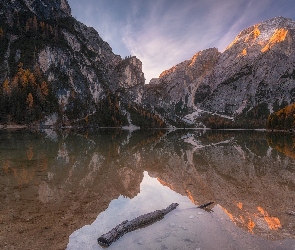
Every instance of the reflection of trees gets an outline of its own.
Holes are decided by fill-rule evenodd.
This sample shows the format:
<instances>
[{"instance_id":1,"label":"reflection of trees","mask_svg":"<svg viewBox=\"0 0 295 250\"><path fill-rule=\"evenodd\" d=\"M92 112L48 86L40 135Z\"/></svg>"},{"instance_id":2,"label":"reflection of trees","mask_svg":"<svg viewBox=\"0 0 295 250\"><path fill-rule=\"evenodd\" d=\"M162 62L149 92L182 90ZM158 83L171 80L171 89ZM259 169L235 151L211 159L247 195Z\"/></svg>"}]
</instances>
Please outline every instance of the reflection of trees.
<instances>
[{"instance_id":1,"label":"reflection of trees","mask_svg":"<svg viewBox=\"0 0 295 250\"><path fill-rule=\"evenodd\" d=\"M28 161L31 161L32 160L34 155L33 149L34 148L30 145L27 150L27 157Z\"/></svg>"},{"instance_id":2,"label":"reflection of trees","mask_svg":"<svg viewBox=\"0 0 295 250\"><path fill-rule=\"evenodd\" d=\"M267 141L269 146L277 150L287 156L293 159L295 159L295 138L288 133L289 134L281 133L268 133L267 136Z\"/></svg>"},{"instance_id":3,"label":"reflection of trees","mask_svg":"<svg viewBox=\"0 0 295 250\"><path fill-rule=\"evenodd\" d=\"M23 185L27 185L32 182L35 176L39 172L44 172L48 167L48 162L46 148L48 148L44 143L39 136L29 133L23 133L20 138L16 135L8 135L5 138L2 133L1 144L5 150L0 151L0 162L2 162L3 169L7 175L13 175L20 189Z\"/></svg>"},{"instance_id":4,"label":"reflection of trees","mask_svg":"<svg viewBox=\"0 0 295 250\"><path fill-rule=\"evenodd\" d=\"M165 132L157 130L128 132L120 130L103 130L72 133L60 133L56 141L52 141L39 134L19 134L1 135L2 148L6 148L7 152L0 151L1 175L6 177L5 182L0 183L2 188L8 182L13 189L6 189L5 197L10 197L10 203L3 205L3 210L12 207L25 218L33 208L37 210L36 215L43 218L37 222L51 229L52 236L59 235L64 238L61 248L65 248L68 235L73 231L93 221L98 214L106 209L111 201L122 195L133 199L139 192L144 170L148 171L149 175L158 179L160 183L179 193L188 197L194 204L201 204L212 200L221 206L228 215L238 226L256 234L274 238L282 238L284 232L292 235L295 229L289 222L289 217L281 211L293 210L294 185L295 181L290 173L294 170L295 162L274 150L270 151L269 146L277 138L268 138L266 142L264 133L228 131L224 133L220 131L183 131ZM26 189L21 189L19 194L27 208L21 207L14 198L13 186L25 185ZM188 133L206 147L197 148L185 141ZM37 235L39 229L35 226L26 232ZM23 226L22 221L14 226ZM31 197L29 201L26 202L26 197ZM28 172L22 172L24 168Z\"/></svg>"}]
</instances>

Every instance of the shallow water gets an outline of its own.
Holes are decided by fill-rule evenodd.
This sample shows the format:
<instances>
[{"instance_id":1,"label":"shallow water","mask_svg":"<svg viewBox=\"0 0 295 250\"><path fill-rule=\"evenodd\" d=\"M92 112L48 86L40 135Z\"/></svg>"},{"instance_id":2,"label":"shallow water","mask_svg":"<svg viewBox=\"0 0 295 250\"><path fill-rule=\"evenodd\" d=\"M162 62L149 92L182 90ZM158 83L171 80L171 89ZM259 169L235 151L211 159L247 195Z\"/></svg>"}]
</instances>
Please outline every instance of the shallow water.
<instances>
[{"instance_id":1,"label":"shallow water","mask_svg":"<svg viewBox=\"0 0 295 250\"><path fill-rule=\"evenodd\" d=\"M0 131L0 249L102 249L97 243L97 238L125 220L129 220L146 213L165 208L173 202L179 203L178 207L160 220L151 225L127 234L111 245L110 249L295 249L295 217L287 213L295 210L295 157L294 142L290 135L264 133L249 131L207 131L197 130L175 131L129 131L111 130L68 132L47 131L40 133L21 131ZM200 209L196 206L211 201L215 201L209 210Z\"/></svg>"}]
</instances>

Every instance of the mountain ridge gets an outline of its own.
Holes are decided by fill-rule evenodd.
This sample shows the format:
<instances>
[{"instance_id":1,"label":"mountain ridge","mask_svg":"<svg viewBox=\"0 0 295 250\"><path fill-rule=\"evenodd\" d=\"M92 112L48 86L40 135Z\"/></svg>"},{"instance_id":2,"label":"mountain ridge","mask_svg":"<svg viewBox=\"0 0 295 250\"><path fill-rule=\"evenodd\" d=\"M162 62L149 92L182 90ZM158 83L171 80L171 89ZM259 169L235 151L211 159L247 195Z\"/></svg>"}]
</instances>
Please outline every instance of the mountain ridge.
<instances>
[{"instance_id":1,"label":"mountain ridge","mask_svg":"<svg viewBox=\"0 0 295 250\"><path fill-rule=\"evenodd\" d=\"M295 84L293 74L295 67L294 36L295 38L295 22L291 19L281 17L277 17L262 22L252 26L240 32L231 44L221 53L216 50L215 54L211 56L211 59L208 54L206 60L212 63L203 77L183 72L189 68L185 61L160 74L159 79L153 79L152 84L148 89L149 95L154 95L154 89L166 86L157 100L166 99L166 104L160 106L166 106L173 110L168 117L173 120L180 119L186 123L186 115L199 111L198 113L206 114L210 113L220 117L228 116L234 118L234 122L227 121L225 125L241 127L246 120L254 118L253 122L253 126L261 126L265 127L267 117L270 113L295 101ZM189 122L194 125L200 125L200 122L208 126L208 116L203 119L194 119ZM188 91L181 92L176 90L174 95L168 94L172 88L179 89L188 89ZM195 60L199 52L189 60ZM155 106L159 106L159 102L155 101ZM202 64L197 66L201 68Z\"/></svg>"},{"instance_id":2,"label":"mountain ridge","mask_svg":"<svg viewBox=\"0 0 295 250\"><path fill-rule=\"evenodd\" d=\"M102 39L96 30L83 24L72 17L70 6L66 0L30 0L13 1L5 0L0 3L0 80L1 85L0 123L30 123L49 126L86 126L129 127L133 125L144 128L161 126L176 127L190 126L195 127L265 127L268 115L295 101L295 22L291 19L277 17L261 22L241 31L230 45L221 53L215 47L198 52L190 59L180 63L160 74L159 78L153 78L148 86L144 84L145 80L141 61L133 55L124 59L119 55L114 54L109 44ZM49 95L40 94L46 85Z\"/></svg>"}]
</instances>

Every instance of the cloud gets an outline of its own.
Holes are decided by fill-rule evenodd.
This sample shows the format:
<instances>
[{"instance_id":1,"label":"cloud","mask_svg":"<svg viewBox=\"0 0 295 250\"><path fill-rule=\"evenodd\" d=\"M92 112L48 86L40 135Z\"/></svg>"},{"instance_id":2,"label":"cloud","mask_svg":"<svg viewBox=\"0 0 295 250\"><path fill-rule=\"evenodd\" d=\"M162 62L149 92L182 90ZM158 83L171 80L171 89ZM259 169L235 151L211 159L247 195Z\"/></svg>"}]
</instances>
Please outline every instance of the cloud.
<instances>
[{"instance_id":1,"label":"cloud","mask_svg":"<svg viewBox=\"0 0 295 250\"><path fill-rule=\"evenodd\" d=\"M189 59L198 51L208 48L215 43L220 31L224 29L223 25L229 20L233 18L233 7L237 10L240 6L234 1L230 1L226 4L213 4L215 7L211 5L214 1L188 1L190 4L171 4L168 9L163 8L160 4L149 6L149 15L145 16L144 21L136 19L133 15L129 18L129 23L125 26L123 36L123 41L132 54L137 56L143 63L143 70L148 83L150 78L158 77L161 72L184 60ZM134 22L142 22L140 29L134 27ZM206 15L202 12L206 11Z\"/></svg>"},{"instance_id":2,"label":"cloud","mask_svg":"<svg viewBox=\"0 0 295 250\"><path fill-rule=\"evenodd\" d=\"M227 47L242 30L251 26L267 19L270 18L274 17L272 14L268 16L265 14L265 10L266 10L265 6L269 6L272 4L273 0L262 0L258 2L253 0L246 2L248 3L244 5L244 8L239 11L239 15L235 18L233 22L225 28L226 32L220 35L218 43L217 41L217 45L219 49L222 51Z\"/></svg>"},{"instance_id":3,"label":"cloud","mask_svg":"<svg viewBox=\"0 0 295 250\"><path fill-rule=\"evenodd\" d=\"M215 47L222 51L228 46L241 30L265 19L273 17L274 13L272 6L276 5L280 6L280 1L268 0L255 1L251 0L238 1L234 0L214 1L216 0L184 1L172 1L156 1L149 5L144 17L140 19L138 17L139 10L138 1L129 17L128 22L124 28L123 39L124 44L132 54L137 56L143 63L143 70L148 83L151 78L158 77L161 72L185 60L190 59L197 52L206 48Z\"/></svg>"},{"instance_id":4,"label":"cloud","mask_svg":"<svg viewBox=\"0 0 295 250\"><path fill-rule=\"evenodd\" d=\"M78 14L78 19L97 30L101 37L109 43L113 49L114 53L121 55L123 57L130 54L138 57L143 63L143 71L148 83L151 78L158 77L161 72L185 60L189 59L197 52L210 47L217 47L221 52L228 46L241 30L269 18L280 15L293 18L295 17L292 11L295 7L295 2L292 0L263 0L259 1L253 0L224 0L220 1L212 0L157 0L149 1L127 0L102 0L98 1L94 0L69 0L74 13Z\"/></svg>"}]
</instances>

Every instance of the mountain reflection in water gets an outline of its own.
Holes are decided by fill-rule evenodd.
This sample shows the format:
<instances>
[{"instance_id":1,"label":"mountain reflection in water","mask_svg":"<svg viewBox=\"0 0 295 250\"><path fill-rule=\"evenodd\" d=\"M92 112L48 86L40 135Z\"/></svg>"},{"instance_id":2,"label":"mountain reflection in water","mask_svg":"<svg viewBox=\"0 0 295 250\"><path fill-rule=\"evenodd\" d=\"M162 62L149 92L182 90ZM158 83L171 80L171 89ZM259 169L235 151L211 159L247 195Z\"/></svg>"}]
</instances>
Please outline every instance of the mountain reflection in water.
<instances>
[{"instance_id":1,"label":"mountain reflection in water","mask_svg":"<svg viewBox=\"0 0 295 250\"><path fill-rule=\"evenodd\" d=\"M280 136L261 132L239 131L204 131L198 130L176 131L143 131L102 130L82 132L60 133L52 131L41 133L34 133L22 131L8 132L4 131L0 132L0 210L0 249L65 249L72 233L68 249L74 249L71 244L71 238L77 246L87 238L84 233L79 240L79 228L92 224L92 230L96 230L96 235L92 235L94 240L120 222L154 210L164 208L171 202L179 202L179 206L173 213L163 220L147 228L128 234L109 248L126 245L131 249L197 249L219 249L223 245L231 249L248 249L256 245L261 249L293 249L295 245L295 216L288 215L288 211L294 211L295 177L294 143L291 137ZM212 213L190 209L209 201L216 202ZM149 194L145 188L147 179L153 184ZM90 242L84 249L101 249L98 245L92 248ZM211 237L215 238L214 245Z\"/></svg>"}]
</instances>

